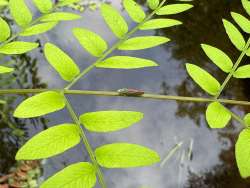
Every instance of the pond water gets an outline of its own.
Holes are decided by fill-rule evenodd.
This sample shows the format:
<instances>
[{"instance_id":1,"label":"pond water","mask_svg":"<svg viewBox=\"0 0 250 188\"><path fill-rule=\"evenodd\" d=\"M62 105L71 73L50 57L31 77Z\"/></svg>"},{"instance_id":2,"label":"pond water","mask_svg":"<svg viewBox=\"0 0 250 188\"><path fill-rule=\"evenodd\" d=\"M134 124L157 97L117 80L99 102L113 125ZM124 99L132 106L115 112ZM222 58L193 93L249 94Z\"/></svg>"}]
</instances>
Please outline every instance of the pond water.
<instances>
[{"instance_id":1,"label":"pond water","mask_svg":"<svg viewBox=\"0 0 250 188\"><path fill-rule=\"evenodd\" d=\"M242 180L239 176L234 157L234 145L237 133L241 128L237 122L231 122L229 126L222 130L210 130L204 118L204 112L207 104L182 103L171 101L163 101L128 98L83 96L71 96L69 97L78 115L88 112L102 110L123 110L142 111L145 116L143 120L130 128L119 132L104 134L86 133L93 148L107 143L120 142L129 142L144 145L157 151L163 159L177 143L183 142L182 146L166 163L162 168L159 163L149 167L130 169L102 169L109 188L166 188L189 187L244 188L250 186L250 180ZM122 88L134 88L143 90L150 93L193 96L206 96L202 90L189 78L185 70L185 63L190 62L205 68L221 81L227 76L211 63L200 48L200 43L207 43L219 47L228 53L235 60L239 55L228 39L222 25L222 18L230 19L230 10L244 13L240 1L226 0L198 0L191 3L196 6L188 12L172 17L183 21L184 25L168 29L145 32L139 32L135 35L163 35L171 38L171 42L152 49L130 52L115 51L112 55L130 55L155 60L161 66L157 67L135 70L109 70L95 69L77 84L74 89L101 90L116 90ZM73 27L85 27L98 33L112 45L117 40L105 24L98 11L92 11L86 10L82 15L82 19L75 21L60 23L55 29L40 37L41 43L52 42L68 52L82 69L96 60L83 50L71 33ZM78 146L56 157L44 161L43 165L44 173L43 178L46 178L68 165L76 162L89 160L85 149L82 145ZM48 83L48 88L62 88L66 83L62 81L54 70L48 64L38 50L31 53L32 57L38 58L38 73L44 83ZM249 100L249 80L232 80L224 93L223 97L245 100ZM64 110L45 117L49 120L48 126L51 126L71 121L68 111ZM120 0L112 0L112 5L119 9L132 28L134 24L122 8ZM25 127L28 131L27 139L42 130L42 126L30 126L28 122ZM183 157L190 147L190 140L193 140L192 160ZM228 106L238 114L242 115L250 109ZM15 156L2 155L8 159ZM245 58L243 63L248 62Z\"/></svg>"}]
</instances>

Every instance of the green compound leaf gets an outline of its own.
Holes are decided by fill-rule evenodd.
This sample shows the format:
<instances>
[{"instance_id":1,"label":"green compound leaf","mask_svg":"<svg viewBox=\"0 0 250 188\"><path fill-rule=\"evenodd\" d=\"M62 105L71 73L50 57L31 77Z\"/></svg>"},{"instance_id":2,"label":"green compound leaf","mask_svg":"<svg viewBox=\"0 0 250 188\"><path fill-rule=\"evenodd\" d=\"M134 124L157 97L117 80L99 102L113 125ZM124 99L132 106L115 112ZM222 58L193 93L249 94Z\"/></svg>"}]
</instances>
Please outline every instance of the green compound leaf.
<instances>
[{"instance_id":1,"label":"green compound leaf","mask_svg":"<svg viewBox=\"0 0 250 188\"><path fill-rule=\"evenodd\" d=\"M12 17L13 17L17 24L23 27L28 25L32 20L32 14L30 10L28 9L27 5L26 5L24 0L10 0L9 2L9 6Z\"/></svg>"},{"instance_id":2,"label":"green compound leaf","mask_svg":"<svg viewBox=\"0 0 250 188\"><path fill-rule=\"evenodd\" d=\"M211 95L215 95L219 92L220 88L220 83L211 75L206 71L199 67L193 64L186 64L186 68L188 73L197 84L204 90Z\"/></svg>"},{"instance_id":3,"label":"green compound leaf","mask_svg":"<svg viewBox=\"0 0 250 188\"><path fill-rule=\"evenodd\" d=\"M238 50L242 51L244 48L246 44L244 38L237 28L230 22L224 19L223 18L223 23L227 34L231 41Z\"/></svg>"},{"instance_id":4,"label":"green compound leaf","mask_svg":"<svg viewBox=\"0 0 250 188\"><path fill-rule=\"evenodd\" d=\"M122 17L118 11L111 6L107 4L102 4L101 8L101 12L104 19L107 24L112 31L118 38L122 38L128 31L128 26L126 22L123 17Z\"/></svg>"},{"instance_id":5,"label":"green compound leaf","mask_svg":"<svg viewBox=\"0 0 250 188\"><path fill-rule=\"evenodd\" d=\"M44 15L40 20L42 22L49 22L54 21L52 22L63 21L67 21L80 19L81 17L80 15L71 13L61 12L54 12L56 13L52 13Z\"/></svg>"},{"instance_id":6,"label":"green compound leaf","mask_svg":"<svg viewBox=\"0 0 250 188\"><path fill-rule=\"evenodd\" d=\"M98 148L97 148L95 152L97 161L102 167L109 168L128 168L145 166L149 166L154 164L160 161L160 158L157 152L143 146L133 144L125 143L113 143L115 144L110 144L102 146Z\"/></svg>"},{"instance_id":7,"label":"green compound leaf","mask_svg":"<svg viewBox=\"0 0 250 188\"><path fill-rule=\"evenodd\" d=\"M250 65L245 65L240 67L234 72L233 76L236 78L250 78Z\"/></svg>"},{"instance_id":8,"label":"green compound leaf","mask_svg":"<svg viewBox=\"0 0 250 188\"><path fill-rule=\"evenodd\" d=\"M44 92L36 95L25 100L17 107L14 113L14 117L21 118L30 118L37 117L48 114L53 112L58 111L64 108L65 106L64 98L63 97L60 93L52 91L47 91L49 92Z\"/></svg>"},{"instance_id":9,"label":"green compound leaf","mask_svg":"<svg viewBox=\"0 0 250 188\"><path fill-rule=\"evenodd\" d=\"M246 114L244 118L244 123L245 121L246 125L250 126L250 113Z\"/></svg>"},{"instance_id":10,"label":"green compound leaf","mask_svg":"<svg viewBox=\"0 0 250 188\"><path fill-rule=\"evenodd\" d=\"M210 104L209 105L206 111L206 119L211 129L212 128L223 128L228 124L231 119L231 113L222 105L218 102L214 102Z\"/></svg>"},{"instance_id":11,"label":"green compound leaf","mask_svg":"<svg viewBox=\"0 0 250 188\"><path fill-rule=\"evenodd\" d=\"M18 54L22 54L30 51L38 47L39 45L38 43L26 42L17 41L15 42L11 42L5 45L0 47L0 53L4 54L13 55Z\"/></svg>"},{"instance_id":12,"label":"green compound leaf","mask_svg":"<svg viewBox=\"0 0 250 188\"><path fill-rule=\"evenodd\" d=\"M61 7L71 5L75 3L77 3L81 1L82 0L59 0L59 2L57 4L58 7Z\"/></svg>"},{"instance_id":13,"label":"green compound leaf","mask_svg":"<svg viewBox=\"0 0 250 188\"><path fill-rule=\"evenodd\" d=\"M246 178L250 176L250 159L249 161L250 155L250 130L248 129L244 129L240 134L236 144L236 152L235 150L236 156L237 166L238 166L240 173L243 178Z\"/></svg>"},{"instance_id":14,"label":"green compound leaf","mask_svg":"<svg viewBox=\"0 0 250 188\"><path fill-rule=\"evenodd\" d=\"M92 188L95 186L96 182L96 171L94 167L91 163L85 162L80 162L82 163L77 163L69 166L65 168L59 172L54 175L43 183L40 188Z\"/></svg>"},{"instance_id":15,"label":"green compound leaf","mask_svg":"<svg viewBox=\"0 0 250 188\"><path fill-rule=\"evenodd\" d=\"M80 142L80 138L78 129L76 125L74 124L60 124L62 125L57 125L39 133L32 138L26 143L19 150L16 155L16 160L35 160L48 158L62 153L78 144Z\"/></svg>"},{"instance_id":16,"label":"green compound leaf","mask_svg":"<svg viewBox=\"0 0 250 188\"><path fill-rule=\"evenodd\" d=\"M96 57L98 57L102 56L103 52L106 51L108 47L106 41L103 40L102 37L101 37L95 33L86 29L80 28L74 28L73 31L73 33L77 40L79 41L83 48L87 50L90 54Z\"/></svg>"},{"instance_id":17,"label":"green compound leaf","mask_svg":"<svg viewBox=\"0 0 250 188\"><path fill-rule=\"evenodd\" d=\"M165 37L157 36L145 36L141 37L135 37L127 40L120 45L119 45L118 49L121 50L140 50L150 48L166 43L170 41L170 39Z\"/></svg>"},{"instance_id":18,"label":"green compound leaf","mask_svg":"<svg viewBox=\"0 0 250 188\"><path fill-rule=\"evenodd\" d=\"M233 62L232 61L228 56L228 55L221 50L217 48L206 44L202 44L201 46L204 51L206 54L214 64L215 64L223 71L227 73L229 73L231 70L233 66Z\"/></svg>"},{"instance_id":19,"label":"green compound leaf","mask_svg":"<svg viewBox=\"0 0 250 188\"><path fill-rule=\"evenodd\" d=\"M128 13L132 20L138 23L142 22L145 18L146 16L143 10L140 5L139 5L133 0L123 0L123 4L125 9Z\"/></svg>"},{"instance_id":20,"label":"green compound leaf","mask_svg":"<svg viewBox=\"0 0 250 188\"><path fill-rule=\"evenodd\" d=\"M10 28L8 24L5 20L0 17L0 31L1 29L0 36L0 42L2 42L9 38L10 36Z\"/></svg>"},{"instance_id":21,"label":"green compound leaf","mask_svg":"<svg viewBox=\"0 0 250 188\"><path fill-rule=\"evenodd\" d=\"M101 111L97 112L94 112L86 113L80 116L80 120L81 122L85 127L87 129L90 131L97 132L111 132L116 131L127 128L140 121L143 117L143 113L138 112L124 111Z\"/></svg>"},{"instance_id":22,"label":"green compound leaf","mask_svg":"<svg viewBox=\"0 0 250 188\"><path fill-rule=\"evenodd\" d=\"M150 9L155 10L159 5L159 0L147 0L147 3L150 8Z\"/></svg>"},{"instance_id":23,"label":"green compound leaf","mask_svg":"<svg viewBox=\"0 0 250 188\"><path fill-rule=\"evenodd\" d=\"M249 15L250 15L250 1L248 0L243 0L241 1L244 8Z\"/></svg>"},{"instance_id":24,"label":"green compound leaf","mask_svg":"<svg viewBox=\"0 0 250 188\"><path fill-rule=\"evenodd\" d=\"M33 0L33 1L38 9L41 13L49 13L51 10L52 12L53 4L51 0Z\"/></svg>"},{"instance_id":25,"label":"green compound leaf","mask_svg":"<svg viewBox=\"0 0 250 188\"><path fill-rule=\"evenodd\" d=\"M231 14L236 23L242 28L242 30L246 32L246 33L250 33L250 20L240 14L233 12L231 12Z\"/></svg>"},{"instance_id":26,"label":"green compound leaf","mask_svg":"<svg viewBox=\"0 0 250 188\"><path fill-rule=\"evenodd\" d=\"M113 56L115 57L111 57L105 60L104 61L97 64L96 63L96 67L101 68L119 69L134 69L147 67L151 67L158 66L155 62L150 60L139 58L127 56Z\"/></svg>"},{"instance_id":27,"label":"green compound leaf","mask_svg":"<svg viewBox=\"0 0 250 188\"><path fill-rule=\"evenodd\" d=\"M171 4L169 5L163 6L163 7L159 9L156 13L158 15L166 15L177 14L188 10L192 8L194 6L190 4Z\"/></svg>"},{"instance_id":28,"label":"green compound leaf","mask_svg":"<svg viewBox=\"0 0 250 188\"><path fill-rule=\"evenodd\" d=\"M21 31L20 36L29 36L41 34L46 32L52 29L56 26L58 22L49 22L47 23L43 23L39 24L29 27L22 32Z\"/></svg>"},{"instance_id":29,"label":"green compound leaf","mask_svg":"<svg viewBox=\"0 0 250 188\"><path fill-rule=\"evenodd\" d=\"M140 30L148 30L157 29L170 27L178 25L180 25L183 23L177 20L171 19L163 19L159 18L161 19L152 19L146 22L140 26Z\"/></svg>"},{"instance_id":30,"label":"green compound leaf","mask_svg":"<svg viewBox=\"0 0 250 188\"><path fill-rule=\"evenodd\" d=\"M7 67L3 66L0 66L0 74L9 73L14 71L14 69L12 68Z\"/></svg>"},{"instance_id":31,"label":"green compound leaf","mask_svg":"<svg viewBox=\"0 0 250 188\"><path fill-rule=\"evenodd\" d=\"M59 48L53 44L49 43L46 43L44 48L44 52L45 56L48 61L52 66L59 74L65 81L70 81L74 79L80 72L79 68L78 67L75 63L73 59L70 57L63 51Z\"/></svg>"}]
</instances>

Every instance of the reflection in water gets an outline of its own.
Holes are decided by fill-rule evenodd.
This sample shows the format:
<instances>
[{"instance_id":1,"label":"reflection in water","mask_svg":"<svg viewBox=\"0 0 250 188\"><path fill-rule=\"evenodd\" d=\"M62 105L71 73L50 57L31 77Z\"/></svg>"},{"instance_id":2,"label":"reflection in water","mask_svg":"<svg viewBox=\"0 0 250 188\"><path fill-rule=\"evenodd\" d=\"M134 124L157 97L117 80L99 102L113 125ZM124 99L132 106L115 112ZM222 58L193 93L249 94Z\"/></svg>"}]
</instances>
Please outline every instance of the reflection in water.
<instances>
[{"instance_id":1,"label":"reflection in water","mask_svg":"<svg viewBox=\"0 0 250 188\"><path fill-rule=\"evenodd\" d=\"M240 178L234 159L234 145L238 130L232 125L221 131L208 129L204 119L205 104L199 104L167 102L135 99L131 98L112 98L88 96L75 96L70 98L75 110L79 115L85 112L110 109L143 111L145 115L144 120L133 127L123 131L110 134L100 134L88 133L87 135L93 147L108 143L120 141L136 143L150 147L158 151L162 157L177 143L181 141L188 143L190 139L194 139L193 150L193 159L189 161L183 158L183 152L187 152L187 145L175 154L163 168L156 166L134 169L103 169L109 187L133 188L146 187L157 188L198 187L214 187L218 188L231 187L249 187L248 182ZM153 68L129 71L95 70L81 82L77 84L74 88L81 89L116 90L120 88L136 88L152 92L164 94L174 94L190 96L201 96L205 94L187 76L184 66L185 62L195 63L207 69L221 81L227 76L211 64L200 48L199 43L207 43L218 47L230 54L233 59L237 59L238 53L227 38L222 26L221 17L230 19L230 11L244 12L239 1L219 0L194 0L195 7L189 12L173 17L183 21L185 25L155 32L158 35L166 35L172 39L171 43L150 50L131 52L123 52L117 51L113 54L137 56L152 59L160 63L160 68ZM60 24L56 29L41 37L41 44L50 41L67 51L83 69L95 60L81 48L73 37L71 31L73 27L84 27L94 30L112 44L116 40L104 24L99 11L93 12L87 11L82 14L84 19ZM36 61L29 57L17 56L13 57L17 70L14 75L17 80L16 85L21 88L34 88L45 87L44 82L48 82L50 87L60 88L65 84L46 62L41 54L35 51L31 54L39 58L37 70ZM20 143L19 137L13 136L12 131L6 123L1 126L0 135L0 144L0 172L7 172L10 166L14 164L13 160L16 150ZM77 161L85 161L89 158L81 145L61 155L47 160L44 166L45 178L53 174L64 167ZM233 80L223 96L225 97L241 99L248 99L247 80ZM29 137L33 136L38 130L30 128L27 132L22 125L31 123L11 118L12 110L11 105L16 103L16 98L10 98L9 106L0 106L9 122L21 127ZM46 116L50 121L49 126L71 121L66 110ZM119 9L122 10L120 1L113 0L112 4ZM141 32L140 35L152 35L154 32ZM123 16L132 24L127 14L123 11ZM241 113L240 109L233 108L237 113ZM43 79L38 78L37 74L41 75ZM10 87L10 82L5 87ZM11 140L7 144L5 140Z\"/></svg>"}]
</instances>

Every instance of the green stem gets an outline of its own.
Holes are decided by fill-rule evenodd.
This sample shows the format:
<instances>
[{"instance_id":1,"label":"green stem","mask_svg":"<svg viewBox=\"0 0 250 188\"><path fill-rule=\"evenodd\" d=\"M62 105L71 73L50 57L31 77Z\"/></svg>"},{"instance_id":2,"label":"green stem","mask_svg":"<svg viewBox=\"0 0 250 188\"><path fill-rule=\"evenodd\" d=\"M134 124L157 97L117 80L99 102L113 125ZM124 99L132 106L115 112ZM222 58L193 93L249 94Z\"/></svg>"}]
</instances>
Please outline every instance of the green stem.
<instances>
[{"instance_id":1,"label":"green stem","mask_svg":"<svg viewBox=\"0 0 250 188\"><path fill-rule=\"evenodd\" d=\"M65 94L74 95L93 95L97 96L116 97L122 97L137 98L144 99L165 100L181 101L186 102L196 102L205 103L216 102L216 101L221 103L235 105L250 106L250 102L248 101L240 101L228 99L221 99L207 98L193 97L179 96L165 95L153 94L145 93L144 95L140 96L132 96L134 97L120 95L118 92L114 91L103 91L83 90L72 90L52 89L4 89L0 90L0 95L10 94L21 94L19 95L26 94L35 94L50 91L55 91L59 92L63 91Z\"/></svg>"},{"instance_id":2,"label":"green stem","mask_svg":"<svg viewBox=\"0 0 250 188\"><path fill-rule=\"evenodd\" d=\"M85 133L77 116L73 109L73 108L68 100L64 94L63 93L66 105L66 106L69 112L72 119L77 126L79 130L80 134L80 135L88 153L93 164L96 170L99 181L100 184L102 188L107 188L107 187L104 180L103 174L100 169L95 157L95 155L93 149L92 149L90 144Z\"/></svg>"},{"instance_id":3,"label":"green stem","mask_svg":"<svg viewBox=\"0 0 250 188\"><path fill-rule=\"evenodd\" d=\"M84 76L94 68L96 67L94 66L102 61L115 50L119 47L119 45L123 43L125 41L132 35L139 30L140 27L147 21L152 18L159 9L163 6L166 1L167 0L163 0L160 4L156 10L155 10L150 14L140 23L136 26L121 39L117 42L108 50L92 64L85 69L70 83L65 87L65 89L69 89L74 85Z\"/></svg>"},{"instance_id":4,"label":"green stem","mask_svg":"<svg viewBox=\"0 0 250 188\"><path fill-rule=\"evenodd\" d=\"M250 45L250 38L249 38L242 52L234 65L232 69L226 78L221 86L220 91L218 93L215 97L217 99L218 99L225 88L232 77L234 73L237 69L246 53L247 53L247 51Z\"/></svg>"}]
</instances>

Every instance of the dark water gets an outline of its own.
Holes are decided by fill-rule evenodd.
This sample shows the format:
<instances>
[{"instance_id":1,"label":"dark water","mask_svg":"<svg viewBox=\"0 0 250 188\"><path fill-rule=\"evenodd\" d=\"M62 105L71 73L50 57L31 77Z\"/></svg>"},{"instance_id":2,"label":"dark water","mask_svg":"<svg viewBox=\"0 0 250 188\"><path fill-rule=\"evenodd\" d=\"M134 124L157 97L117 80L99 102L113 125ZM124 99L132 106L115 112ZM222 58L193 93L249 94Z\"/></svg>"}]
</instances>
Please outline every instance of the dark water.
<instances>
[{"instance_id":1,"label":"dark water","mask_svg":"<svg viewBox=\"0 0 250 188\"><path fill-rule=\"evenodd\" d=\"M171 149L179 142L185 143L161 169L159 164L150 167L131 169L103 169L108 186L113 188L166 188L189 187L241 188L250 187L249 181L240 178L235 162L234 153L234 143L241 126L236 122L231 122L229 126L222 130L210 130L203 116L207 104L180 103L169 101L162 101L125 98L95 97L91 96L71 96L70 99L78 115L86 112L102 110L130 110L143 112L146 116L141 122L130 128L116 133L100 134L86 133L93 148L106 143L119 142L129 142L144 145L158 151L163 159ZM216 68L203 53L199 44L206 43L219 47L229 54L235 61L239 55L228 39L222 25L222 18L230 19L230 11L243 12L240 1L212 0L197 0L192 3L196 6L189 12L173 17L183 21L184 25L168 29L146 32L139 32L135 35L165 35L173 40L169 43L152 49L133 52L125 52L117 51L112 55L128 55L151 59L157 61L161 67L127 71L95 69L76 85L73 89L104 90L116 90L124 87L141 89L147 92L175 95L198 96L206 96L203 91L199 89L187 75L184 67L185 63L190 62L205 68L222 82L226 75ZM112 45L117 40L108 29L100 15L99 11L84 11L82 20L61 23L52 31L40 37L41 43L52 42L68 52L82 69L96 60L84 51L73 36L71 30L75 27L85 27L98 33ZM71 163L88 160L88 156L83 146L80 145L59 156L44 161L44 178L48 177ZM37 50L30 55L38 58L38 76L42 77L41 82L48 83L48 88L61 88L66 84L48 64L41 53ZM245 100L249 100L249 80L232 80L224 93L223 97ZM59 124L71 121L68 111L64 110L45 117L49 120L48 126ZM10 162L0 170L4 173L13 162L16 146L20 141L8 147L0 146L1 152L12 149L11 153L6 152L6 155L1 155L1 160ZM42 130L44 126L32 126L32 122L27 121L25 127L28 138ZM186 159L182 160L183 153L189 149L190 140L193 140L193 156L191 161ZM112 5L120 9L130 25L134 25L123 10L119 1L113 0ZM239 115L243 115L250 109L238 107L228 106ZM10 133L1 129L5 136ZM248 63L245 58L243 63ZM41 124L42 120L36 123Z\"/></svg>"}]
</instances>

